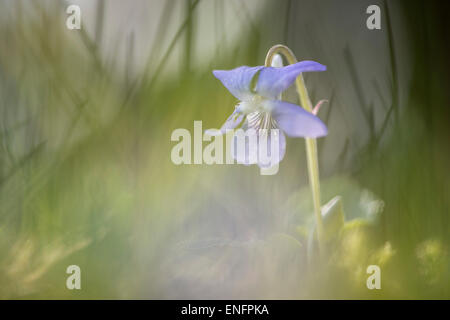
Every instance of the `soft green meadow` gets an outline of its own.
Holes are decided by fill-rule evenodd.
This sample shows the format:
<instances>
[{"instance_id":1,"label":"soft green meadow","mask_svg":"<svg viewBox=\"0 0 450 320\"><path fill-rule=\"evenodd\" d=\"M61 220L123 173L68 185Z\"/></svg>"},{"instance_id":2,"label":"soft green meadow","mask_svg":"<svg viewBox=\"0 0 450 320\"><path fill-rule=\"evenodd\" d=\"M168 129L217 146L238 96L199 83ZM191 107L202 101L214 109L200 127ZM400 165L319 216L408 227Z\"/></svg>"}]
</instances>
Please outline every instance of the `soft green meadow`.
<instances>
[{"instance_id":1,"label":"soft green meadow","mask_svg":"<svg viewBox=\"0 0 450 320\"><path fill-rule=\"evenodd\" d=\"M154 43L140 65L136 63L138 34L117 39L117 44L126 54L122 64L114 51L103 49L104 21L112 11L113 3L99 0L92 29L66 30L65 1L0 1L0 65L0 299L11 299L244 298L298 299L450 299L450 219L448 95L448 73L438 71L449 67L444 44L443 21L432 4L424 10L417 1L400 1L394 5L379 1L383 19L382 30L365 30L365 3L350 1L339 11L333 1L266 1L256 9L244 1L164 1ZM192 131L194 120L203 120L203 129L220 127L237 102L210 73L214 69L229 69L242 65L263 65L266 51L278 42L288 45L300 59L312 59L327 65L326 73L304 75L313 103L327 98L318 115L328 125L329 135L318 140L322 206L339 195L340 206L323 219L328 249L321 257L313 237L314 213L308 177L304 139L288 139L287 152L276 176L262 176L256 166L226 165L175 165L170 157L174 143L170 138L174 129L185 128ZM81 290L66 289L67 266L78 265L81 269ZM381 267L381 289L369 290L366 284L369 264ZM216 33L208 43L200 21L213 10ZM234 38L228 33L230 14L241 28ZM299 103L293 88L283 99ZM195 58L202 47L208 47L213 54ZM359 20L362 26L357 36L349 32ZM418 16L427 18L428 26L416 22ZM176 18L168 13L180 9L183 14ZM167 26L174 26L175 32L166 32Z\"/></svg>"}]
</instances>

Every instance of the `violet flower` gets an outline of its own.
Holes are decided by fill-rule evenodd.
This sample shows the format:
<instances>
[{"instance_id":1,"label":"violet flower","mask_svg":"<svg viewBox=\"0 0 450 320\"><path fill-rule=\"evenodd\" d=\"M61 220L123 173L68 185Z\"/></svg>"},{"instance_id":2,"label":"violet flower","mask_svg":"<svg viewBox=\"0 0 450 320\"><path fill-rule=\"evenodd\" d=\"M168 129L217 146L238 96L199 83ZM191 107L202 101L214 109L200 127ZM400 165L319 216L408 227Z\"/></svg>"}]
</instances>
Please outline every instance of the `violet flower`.
<instances>
[{"instance_id":1,"label":"violet flower","mask_svg":"<svg viewBox=\"0 0 450 320\"><path fill-rule=\"evenodd\" d=\"M243 66L230 70L214 70L213 73L232 94L240 101L236 106L234 111L219 130L213 131L208 129L207 134L212 135L219 135L236 128L242 123L242 130L254 129L257 134L275 129L279 132L278 143L278 157L271 165L277 163L283 159L286 148L285 134L291 137L302 137L315 138L327 135L327 127L318 117L297 105L279 100L281 93L287 89L302 72L326 71L326 66L313 61L303 61L279 68L261 66L253 67ZM248 143L246 145L245 152L232 150L233 157L238 163L249 164L257 164L261 167L268 167L257 159L249 159Z\"/></svg>"}]
</instances>

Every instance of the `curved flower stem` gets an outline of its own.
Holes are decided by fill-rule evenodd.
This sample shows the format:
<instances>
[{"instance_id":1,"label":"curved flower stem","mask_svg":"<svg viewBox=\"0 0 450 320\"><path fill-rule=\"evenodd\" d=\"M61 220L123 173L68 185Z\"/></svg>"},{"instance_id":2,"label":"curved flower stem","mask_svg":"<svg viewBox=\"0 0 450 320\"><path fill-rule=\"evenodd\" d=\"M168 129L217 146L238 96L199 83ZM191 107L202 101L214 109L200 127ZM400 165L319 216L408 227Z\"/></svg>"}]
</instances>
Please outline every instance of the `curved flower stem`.
<instances>
[{"instance_id":1,"label":"curved flower stem","mask_svg":"<svg viewBox=\"0 0 450 320\"><path fill-rule=\"evenodd\" d=\"M316 220L316 227L320 253L322 256L324 253L324 231L321 212L320 197L319 169L318 164L317 146L315 138L305 138L306 142L307 159L308 167L309 177L313 198L315 218ZM267 67L271 66L272 58L278 53L285 56L289 64L293 64L298 62L294 54L287 46L281 45L276 45L270 48L266 56L265 65ZM296 79L295 83L301 106L310 113L314 110L306 88L302 74L300 74Z\"/></svg>"}]
</instances>

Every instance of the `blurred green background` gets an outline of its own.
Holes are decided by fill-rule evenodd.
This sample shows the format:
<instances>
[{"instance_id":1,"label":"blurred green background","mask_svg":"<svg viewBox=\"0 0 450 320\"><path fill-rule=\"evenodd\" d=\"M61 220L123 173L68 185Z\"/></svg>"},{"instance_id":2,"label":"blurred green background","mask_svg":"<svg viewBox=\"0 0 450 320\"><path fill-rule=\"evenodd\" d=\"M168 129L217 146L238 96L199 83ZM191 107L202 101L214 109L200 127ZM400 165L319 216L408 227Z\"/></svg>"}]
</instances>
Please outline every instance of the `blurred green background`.
<instances>
[{"instance_id":1,"label":"blurred green background","mask_svg":"<svg viewBox=\"0 0 450 320\"><path fill-rule=\"evenodd\" d=\"M119 1L72 1L82 8L82 30L69 30L65 27L67 2L54 0L24 1L0 0L0 299L87 299L246 298L297 299L305 298L352 299L450 299L449 89L449 12L441 1L315 1L311 0L261 1L225 0ZM193 120L203 120L203 129L219 127L233 109L236 101L212 75L212 69L229 69L242 65L262 65L268 48L279 43L289 46L300 60L311 59L327 65L328 72L304 75L313 103L328 98L319 115L329 127L329 136L318 139L323 203L340 194L347 222L333 239L325 262L313 265L308 261L308 233L312 230L313 216L307 177L304 139L288 139L287 152L277 175L261 177L258 168L233 165L174 165L170 159L172 130L179 128L193 129ZM373 3L381 7L382 30L366 29L366 8ZM366 289L366 267L372 263L381 266L381 290ZM66 267L73 264L81 266L81 290L66 289ZM290 89L285 98L297 104L295 93Z\"/></svg>"}]
</instances>

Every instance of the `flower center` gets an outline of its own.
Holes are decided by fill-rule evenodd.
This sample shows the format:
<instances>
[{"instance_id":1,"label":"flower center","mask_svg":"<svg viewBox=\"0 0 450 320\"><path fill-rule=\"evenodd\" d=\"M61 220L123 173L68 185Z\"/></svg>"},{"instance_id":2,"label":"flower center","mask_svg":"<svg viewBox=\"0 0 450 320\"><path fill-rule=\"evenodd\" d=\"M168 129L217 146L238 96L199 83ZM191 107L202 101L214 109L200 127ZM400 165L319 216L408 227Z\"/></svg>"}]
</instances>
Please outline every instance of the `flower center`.
<instances>
[{"instance_id":1,"label":"flower center","mask_svg":"<svg viewBox=\"0 0 450 320\"><path fill-rule=\"evenodd\" d=\"M254 129L258 132L263 129L269 130L272 129L277 129L278 127L276 122L274 118L267 112L262 112L256 111L247 115L247 120L248 128L250 128Z\"/></svg>"}]
</instances>

